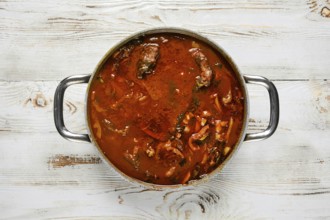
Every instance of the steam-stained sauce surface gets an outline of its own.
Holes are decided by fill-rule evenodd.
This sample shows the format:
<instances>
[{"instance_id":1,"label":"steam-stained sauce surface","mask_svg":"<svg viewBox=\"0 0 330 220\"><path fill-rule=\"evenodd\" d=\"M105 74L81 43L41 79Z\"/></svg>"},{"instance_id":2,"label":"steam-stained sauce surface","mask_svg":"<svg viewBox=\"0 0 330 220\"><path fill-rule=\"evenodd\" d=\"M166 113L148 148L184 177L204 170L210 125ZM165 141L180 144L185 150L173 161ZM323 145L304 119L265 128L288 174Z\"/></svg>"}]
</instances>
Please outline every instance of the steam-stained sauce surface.
<instances>
[{"instance_id":1,"label":"steam-stained sauce surface","mask_svg":"<svg viewBox=\"0 0 330 220\"><path fill-rule=\"evenodd\" d=\"M97 74L91 84L88 99L88 113L93 135L96 141L108 159L120 170L129 176L147 182L158 184L184 184L191 180L199 179L219 166L231 152L237 142L241 132L243 123L244 101L243 92L231 68L222 56L209 46L198 40L184 35L174 34L151 34L131 41L120 48L112 55Z\"/></svg>"}]
</instances>

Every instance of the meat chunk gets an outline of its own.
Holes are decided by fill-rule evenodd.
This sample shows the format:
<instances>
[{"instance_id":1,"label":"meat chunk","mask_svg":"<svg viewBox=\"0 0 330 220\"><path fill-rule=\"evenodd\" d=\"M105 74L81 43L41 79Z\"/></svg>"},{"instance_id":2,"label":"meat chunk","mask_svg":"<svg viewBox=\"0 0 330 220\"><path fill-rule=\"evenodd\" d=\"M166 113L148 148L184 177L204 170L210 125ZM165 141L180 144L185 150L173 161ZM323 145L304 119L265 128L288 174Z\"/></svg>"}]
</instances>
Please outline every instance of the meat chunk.
<instances>
[{"instance_id":1,"label":"meat chunk","mask_svg":"<svg viewBox=\"0 0 330 220\"><path fill-rule=\"evenodd\" d=\"M196 77L196 81L197 85L199 88L204 87L208 87L210 84L213 77L213 73L208 61L207 57L199 50L193 50L193 51L192 55L199 67L201 71L201 75Z\"/></svg>"},{"instance_id":2,"label":"meat chunk","mask_svg":"<svg viewBox=\"0 0 330 220\"><path fill-rule=\"evenodd\" d=\"M140 39L134 39L122 47L120 48L114 53L113 58L117 61L121 61L129 57L131 54L134 48L142 43L142 40Z\"/></svg>"},{"instance_id":3,"label":"meat chunk","mask_svg":"<svg viewBox=\"0 0 330 220\"><path fill-rule=\"evenodd\" d=\"M135 46L134 44L129 44L131 45L128 45L124 47L120 48L120 50L116 52L113 56L116 61L121 61L127 58L128 58Z\"/></svg>"},{"instance_id":4,"label":"meat chunk","mask_svg":"<svg viewBox=\"0 0 330 220\"><path fill-rule=\"evenodd\" d=\"M142 122L141 121L140 127L143 132L149 136L155 139L160 141L164 141L168 140L169 136L168 129L170 125L168 120L165 116L161 115L160 115L156 117L151 117L151 118Z\"/></svg>"},{"instance_id":5,"label":"meat chunk","mask_svg":"<svg viewBox=\"0 0 330 220\"><path fill-rule=\"evenodd\" d=\"M171 142L173 141L168 140L167 142L161 142L157 145L156 150L156 159L162 162L164 166L168 167L169 166L174 166L178 164L184 159L184 155L183 154L180 150L176 148L175 143Z\"/></svg>"},{"instance_id":6,"label":"meat chunk","mask_svg":"<svg viewBox=\"0 0 330 220\"><path fill-rule=\"evenodd\" d=\"M151 74L154 69L156 65L157 60L159 56L159 45L157 44L151 43L153 44L148 44L144 45L144 47L140 56L140 58L138 62L138 67L137 78L139 79L143 79L144 76L145 78L145 75Z\"/></svg>"}]
</instances>

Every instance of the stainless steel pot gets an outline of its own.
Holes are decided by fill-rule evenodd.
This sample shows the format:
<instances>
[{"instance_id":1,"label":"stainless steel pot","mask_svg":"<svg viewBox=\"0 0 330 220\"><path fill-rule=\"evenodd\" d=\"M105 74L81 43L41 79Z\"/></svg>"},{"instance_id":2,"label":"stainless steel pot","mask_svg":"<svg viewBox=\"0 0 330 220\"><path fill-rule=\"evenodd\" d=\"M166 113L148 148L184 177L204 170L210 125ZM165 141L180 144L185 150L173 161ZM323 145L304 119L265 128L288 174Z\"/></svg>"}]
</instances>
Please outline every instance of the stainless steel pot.
<instances>
[{"instance_id":1,"label":"stainless steel pot","mask_svg":"<svg viewBox=\"0 0 330 220\"><path fill-rule=\"evenodd\" d=\"M271 136L275 131L277 127L279 119L279 100L276 88L272 82L265 78L260 76L242 75L230 56L219 46L208 39L194 32L188 30L175 28L161 28L157 29L152 29L137 33L120 42L106 53L96 67L92 75L77 75L68 77L61 81L56 90L54 100L54 115L55 125L59 133L65 138L72 141L92 142L98 149L104 160L127 180L134 183L139 183L139 184L149 188L164 188L181 186L180 184L176 185L160 185L148 183L130 177L123 173L108 160L103 153L96 142L91 132L91 126L88 115L87 104L85 109L88 134L77 134L69 131L65 126L63 118L63 99L65 91L71 85L82 83L88 83L88 86L86 94L86 101L89 93L90 85L103 65L112 54L119 48L131 40L147 34L162 33L175 33L190 36L198 39L208 44L216 50L228 61L236 75L236 77L239 81L243 91L245 99L244 106L244 121L240 137L232 152L219 167L205 177L199 180L191 181L185 185L199 184L220 171L238 149L238 148L243 142L262 140ZM246 85L248 83L264 86L266 88L269 94L270 104L270 118L268 127L263 131L259 133L246 133L249 115L249 100L248 91Z\"/></svg>"}]
</instances>

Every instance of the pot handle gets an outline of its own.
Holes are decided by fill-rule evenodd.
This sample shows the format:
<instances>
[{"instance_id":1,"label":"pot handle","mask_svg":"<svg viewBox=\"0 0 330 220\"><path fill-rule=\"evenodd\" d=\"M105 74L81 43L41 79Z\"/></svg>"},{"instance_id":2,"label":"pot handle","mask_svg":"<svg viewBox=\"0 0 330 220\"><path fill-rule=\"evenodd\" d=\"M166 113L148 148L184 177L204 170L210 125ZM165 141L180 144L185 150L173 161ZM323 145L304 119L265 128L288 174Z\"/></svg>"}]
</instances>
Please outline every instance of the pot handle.
<instances>
[{"instance_id":1,"label":"pot handle","mask_svg":"<svg viewBox=\"0 0 330 220\"><path fill-rule=\"evenodd\" d=\"M260 76L244 75L245 82L248 83L261 85L265 87L268 90L270 102L270 119L268 127L263 131L259 133L246 134L244 141L248 141L246 142L253 141L262 140L270 137L275 131L278 125L279 119L279 100L278 93L276 88L272 82L265 78Z\"/></svg>"},{"instance_id":2,"label":"pot handle","mask_svg":"<svg viewBox=\"0 0 330 220\"><path fill-rule=\"evenodd\" d=\"M64 79L63 79L57 87L54 97L54 119L56 128L60 135L65 138L72 141L91 142L91 141L88 134L76 134L71 132L65 127L63 117L63 101L65 90L70 86L76 84L84 83L88 83L91 76L92 75L74 75L76 76L71 76Z\"/></svg>"}]
</instances>

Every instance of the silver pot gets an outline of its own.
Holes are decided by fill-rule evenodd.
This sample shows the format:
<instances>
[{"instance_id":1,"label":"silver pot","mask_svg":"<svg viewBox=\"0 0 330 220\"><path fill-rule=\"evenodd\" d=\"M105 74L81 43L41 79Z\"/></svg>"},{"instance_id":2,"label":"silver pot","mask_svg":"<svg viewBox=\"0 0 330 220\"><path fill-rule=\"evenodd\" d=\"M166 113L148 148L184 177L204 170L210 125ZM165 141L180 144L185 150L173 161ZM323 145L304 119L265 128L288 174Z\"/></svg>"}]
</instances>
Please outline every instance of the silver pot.
<instances>
[{"instance_id":1,"label":"silver pot","mask_svg":"<svg viewBox=\"0 0 330 220\"><path fill-rule=\"evenodd\" d=\"M220 172L233 155L238 149L243 142L262 140L271 136L275 131L277 127L279 119L279 100L276 88L272 82L265 78L260 76L242 75L230 56L219 46L208 39L198 34L185 29L171 28L156 28L137 33L127 38L119 43L107 52L96 67L92 75L77 75L68 77L61 81L55 92L54 103L54 115L55 125L60 135L69 140L73 141L92 142L98 149L104 160L127 180L131 182L139 184L149 188L175 188L183 185L180 184L174 185L160 185L148 183L135 179L126 175L113 165L103 153L96 142L91 131L91 126L88 115L87 104L85 109L88 134L78 134L71 132L65 127L63 117L63 99L65 91L71 85L82 83L88 83L86 95L86 104L88 96L91 82L93 81L100 69L110 56L118 49L131 40L147 34L162 33L174 33L186 35L201 40L215 49L224 57L231 66L242 88L243 94L245 98L244 105L244 118L243 125L239 140L232 150L232 152L221 165L205 177L199 180L190 181L187 185L192 185L199 184L215 174ZM263 86L266 88L269 94L270 104L270 118L268 128L259 133L246 133L249 115L249 98L246 83L257 84Z\"/></svg>"}]
</instances>

